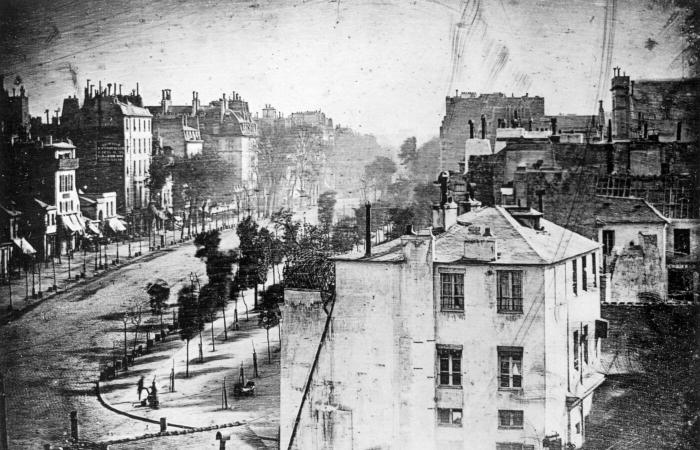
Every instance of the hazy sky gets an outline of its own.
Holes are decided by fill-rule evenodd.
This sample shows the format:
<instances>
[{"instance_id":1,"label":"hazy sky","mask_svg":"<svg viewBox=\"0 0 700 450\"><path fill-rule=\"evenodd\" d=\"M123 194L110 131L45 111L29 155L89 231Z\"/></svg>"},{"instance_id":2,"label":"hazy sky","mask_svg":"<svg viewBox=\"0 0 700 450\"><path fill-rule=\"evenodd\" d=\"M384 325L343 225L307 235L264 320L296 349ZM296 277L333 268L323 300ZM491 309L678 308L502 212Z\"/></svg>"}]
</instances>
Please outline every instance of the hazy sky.
<instances>
[{"instance_id":1,"label":"hazy sky","mask_svg":"<svg viewBox=\"0 0 700 450\"><path fill-rule=\"evenodd\" d=\"M669 78L683 75L682 41L677 32L682 17L670 9L649 6L649 0L485 0L477 1L423 0L329 1L259 0L255 1L113 0L79 1L0 0L0 66L8 85L20 74L30 96L31 115L43 115L44 108L57 109L66 95L81 94L86 80L122 83L128 91L138 82L147 105L159 103L161 89L172 88L174 104L189 103L193 89L199 91L204 103L236 90L248 101L255 112L269 102L285 113L320 108L337 122L378 136L385 142L395 143L412 134L423 140L438 134L446 96L456 90L545 96L546 113L594 113L599 95L609 104L611 66L619 66L634 78Z\"/></svg>"}]
</instances>

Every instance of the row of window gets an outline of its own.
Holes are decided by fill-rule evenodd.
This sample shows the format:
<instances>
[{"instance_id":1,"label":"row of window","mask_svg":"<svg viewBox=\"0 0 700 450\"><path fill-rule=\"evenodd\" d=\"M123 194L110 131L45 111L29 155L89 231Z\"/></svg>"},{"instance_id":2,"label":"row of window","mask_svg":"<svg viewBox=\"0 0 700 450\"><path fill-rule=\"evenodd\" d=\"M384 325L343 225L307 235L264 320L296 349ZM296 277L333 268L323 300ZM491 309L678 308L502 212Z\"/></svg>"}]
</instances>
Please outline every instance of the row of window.
<instances>
[{"instance_id":1,"label":"row of window","mask_svg":"<svg viewBox=\"0 0 700 450\"><path fill-rule=\"evenodd\" d=\"M524 423L524 411L520 410L498 410L498 429L523 429ZM450 425L461 426L463 418L463 410L456 408L437 408L437 419L439 425Z\"/></svg>"},{"instance_id":2,"label":"row of window","mask_svg":"<svg viewBox=\"0 0 700 450\"><path fill-rule=\"evenodd\" d=\"M516 270L499 270L497 273L497 309L499 313L523 313L522 277L522 271ZM441 310L464 310L464 273L440 273L440 286Z\"/></svg>"},{"instance_id":3,"label":"row of window","mask_svg":"<svg viewBox=\"0 0 700 450\"><path fill-rule=\"evenodd\" d=\"M59 213L68 212L73 212L74 204L73 200L68 200L70 201L59 201L58 203Z\"/></svg>"},{"instance_id":4,"label":"row of window","mask_svg":"<svg viewBox=\"0 0 700 450\"><path fill-rule=\"evenodd\" d=\"M498 362L499 388L510 389L517 389L522 388L522 371L523 347L514 347L498 346ZM462 349L440 346L439 345L437 350L438 362L438 384L442 386L462 386L462 373L461 369L462 353Z\"/></svg>"},{"instance_id":5,"label":"row of window","mask_svg":"<svg viewBox=\"0 0 700 450\"><path fill-rule=\"evenodd\" d=\"M673 230L673 250L675 254L682 255L690 255L690 230L688 229L679 228ZM615 245L615 230L602 230L603 252L606 255L610 255Z\"/></svg>"},{"instance_id":6,"label":"row of window","mask_svg":"<svg viewBox=\"0 0 700 450\"><path fill-rule=\"evenodd\" d=\"M151 138L132 138L126 140L125 147L127 154L132 153L145 153L149 154L153 152L151 150L152 144Z\"/></svg>"},{"instance_id":7,"label":"row of window","mask_svg":"<svg viewBox=\"0 0 700 450\"><path fill-rule=\"evenodd\" d=\"M72 174L68 174L66 175L59 175L59 192L68 192L73 190L73 176Z\"/></svg>"},{"instance_id":8,"label":"row of window","mask_svg":"<svg viewBox=\"0 0 700 450\"><path fill-rule=\"evenodd\" d=\"M151 131L151 120L142 118L125 118L125 126L126 130L141 131Z\"/></svg>"},{"instance_id":9,"label":"row of window","mask_svg":"<svg viewBox=\"0 0 700 450\"><path fill-rule=\"evenodd\" d=\"M147 162L144 160L133 160L133 165L131 173L134 176L143 176L148 174L147 166ZM130 173L129 169L129 165L127 162L126 167L126 174L129 175Z\"/></svg>"},{"instance_id":10,"label":"row of window","mask_svg":"<svg viewBox=\"0 0 700 450\"><path fill-rule=\"evenodd\" d=\"M576 295L578 295L579 289L579 278L581 282L580 289L587 292L589 288L588 267L589 267L588 263L589 255L585 255L580 258L580 275L579 272L579 268L578 259L574 259L571 261L572 279L571 277L572 285L572 292ZM591 260L590 264L591 270L591 281L593 287L597 287L597 277L596 254L591 252L590 256Z\"/></svg>"}]
</instances>

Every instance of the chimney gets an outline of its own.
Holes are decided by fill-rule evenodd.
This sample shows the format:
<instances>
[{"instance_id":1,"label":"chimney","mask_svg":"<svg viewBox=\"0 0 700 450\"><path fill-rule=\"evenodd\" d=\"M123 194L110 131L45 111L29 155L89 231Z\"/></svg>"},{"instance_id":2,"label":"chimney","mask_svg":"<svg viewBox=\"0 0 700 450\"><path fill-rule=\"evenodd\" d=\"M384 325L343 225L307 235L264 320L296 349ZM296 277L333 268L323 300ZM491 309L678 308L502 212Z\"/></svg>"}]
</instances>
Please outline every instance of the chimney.
<instances>
[{"instance_id":1,"label":"chimney","mask_svg":"<svg viewBox=\"0 0 700 450\"><path fill-rule=\"evenodd\" d=\"M553 135L556 135L557 133L557 119L554 117L553 117L549 120L551 120L551 130Z\"/></svg>"},{"instance_id":2,"label":"chimney","mask_svg":"<svg viewBox=\"0 0 700 450\"><path fill-rule=\"evenodd\" d=\"M101 97L102 93L102 87L101 80L99 80L98 83L98 91Z\"/></svg>"},{"instance_id":3,"label":"chimney","mask_svg":"<svg viewBox=\"0 0 700 450\"><path fill-rule=\"evenodd\" d=\"M677 141L681 141L682 135L682 121L678 121L677 123L676 134L676 139Z\"/></svg>"},{"instance_id":4,"label":"chimney","mask_svg":"<svg viewBox=\"0 0 700 450\"><path fill-rule=\"evenodd\" d=\"M544 189L539 189L535 191L538 198L538 209L540 213L544 213L543 202L543 196L545 192Z\"/></svg>"},{"instance_id":5,"label":"chimney","mask_svg":"<svg viewBox=\"0 0 700 450\"><path fill-rule=\"evenodd\" d=\"M107 89L108 95L111 95L111 88L112 84L110 83L107 84L108 90Z\"/></svg>"},{"instance_id":6,"label":"chimney","mask_svg":"<svg viewBox=\"0 0 700 450\"><path fill-rule=\"evenodd\" d=\"M468 121L469 127L469 138L472 139L474 138L474 124L472 120L471 119Z\"/></svg>"},{"instance_id":7,"label":"chimney","mask_svg":"<svg viewBox=\"0 0 700 450\"><path fill-rule=\"evenodd\" d=\"M222 98L220 108L220 122L223 123L226 107L226 93L222 94Z\"/></svg>"},{"instance_id":8,"label":"chimney","mask_svg":"<svg viewBox=\"0 0 700 450\"><path fill-rule=\"evenodd\" d=\"M122 84L119 84L119 94L121 97L122 93Z\"/></svg>"},{"instance_id":9,"label":"chimney","mask_svg":"<svg viewBox=\"0 0 700 450\"><path fill-rule=\"evenodd\" d=\"M139 94L139 84L137 81L136 86L136 96L140 95Z\"/></svg>"},{"instance_id":10,"label":"chimney","mask_svg":"<svg viewBox=\"0 0 700 450\"><path fill-rule=\"evenodd\" d=\"M366 202L365 206L366 210L365 231L365 257L371 257L371 206L370 202Z\"/></svg>"},{"instance_id":11,"label":"chimney","mask_svg":"<svg viewBox=\"0 0 700 450\"><path fill-rule=\"evenodd\" d=\"M50 123L49 114L49 110L47 109L45 110L46 118L46 124L49 125Z\"/></svg>"},{"instance_id":12,"label":"chimney","mask_svg":"<svg viewBox=\"0 0 700 450\"><path fill-rule=\"evenodd\" d=\"M612 143L612 122L610 118L608 121L607 140L608 143Z\"/></svg>"},{"instance_id":13,"label":"chimney","mask_svg":"<svg viewBox=\"0 0 700 450\"><path fill-rule=\"evenodd\" d=\"M485 115L482 115L481 118L481 137L482 139L486 139L486 120Z\"/></svg>"}]
</instances>

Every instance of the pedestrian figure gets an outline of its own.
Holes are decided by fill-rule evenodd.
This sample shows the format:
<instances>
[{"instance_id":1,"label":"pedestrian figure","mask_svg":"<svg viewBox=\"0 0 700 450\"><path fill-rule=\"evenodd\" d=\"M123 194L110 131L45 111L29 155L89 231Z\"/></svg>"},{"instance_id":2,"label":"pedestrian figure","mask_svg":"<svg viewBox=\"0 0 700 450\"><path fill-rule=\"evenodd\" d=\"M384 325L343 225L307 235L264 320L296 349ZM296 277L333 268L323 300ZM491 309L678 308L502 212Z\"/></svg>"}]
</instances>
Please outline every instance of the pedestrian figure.
<instances>
[{"instance_id":1,"label":"pedestrian figure","mask_svg":"<svg viewBox=\"0 0 700 450\"><path fill-rule=\"evenodd\" d=\"M141 402L141 394L144 389L145 389L144 384L144 376L141 376L137 384L137 387L138 401Z\"/></svg>"}]
</instances>

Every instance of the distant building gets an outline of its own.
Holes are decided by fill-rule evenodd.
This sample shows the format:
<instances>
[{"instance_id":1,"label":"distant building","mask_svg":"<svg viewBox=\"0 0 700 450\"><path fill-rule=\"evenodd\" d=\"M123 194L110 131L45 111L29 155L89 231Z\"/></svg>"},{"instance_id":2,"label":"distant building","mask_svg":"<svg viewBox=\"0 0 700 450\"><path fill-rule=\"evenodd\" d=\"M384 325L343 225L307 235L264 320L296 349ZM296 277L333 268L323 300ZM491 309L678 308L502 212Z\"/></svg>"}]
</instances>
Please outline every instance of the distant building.
<instances>
[{"instance_id":1,"label":"distant building","mask_svg":"<svg viewBox=\"0 0 700 450\"><path fill-rule=\"evenodd\" d=\"M22 213L14 208L0 204L0 280L3 283L8 283L14 267L19 267L20 259L24 254L34 255L35 251L27 241L20 237L19 228Z\"/></svg>"},{"instance_id":2,"label":"distant building","mask_svg":"<svg viewBox=\"0 0 700 450\"><path fill-rule=\"evenodd\" d=\"M49 136L42 141L28 141L15 143L11 148L14 170L16 174L12 196L16 201L19 209L23 211L23 224L21 228L32 246L38 250L38 259L45 260L52 256L68 254L79 246L80 239L85 232L76 185L77 172L79 168L79 160L76 156L77 149L71 142L56 142Z\"/></svg>"},{"instance_id":3,"label":"distant building","mask_svg":"<svg viewBox=\"0 0 700 450\"><path fill-rule=\"evenodd\" d=\"M163 89L162 93L161 106L148 106L147 109L153 114L153 137L166 152L166 154L183 158L189 158L202 153L203 142L199 128L199 118L197 114L199 107L198 93L193 92L192 105L172 106L171 89Z\"/></svg>"},{"instance_id":4,"label":"distant building","mask_svg":"<svg viewBox=\"0 0 700 450\"><path fill-rule=\"evenodd\" d=\"M611 88L613 104L612 119L614 137L621 140L637 138L651 138L661 141L677 141L682 142L697 141L699 136L698 131L700 124L697 111L700 88L700 78L691 78L660 80L631 80L619 67L614 69Z\"/></svg>"},{"instance_id":5,"label":"distant building","mask_svg":"<svg viewBox=\"0 0 700 450\"><path fill-rule=\"evenodd\" d=\"M203 153L215 153L224 160L232 164L235 169L235 178L229 181L232 191L249 191L257 188L257 162L258 128L250 113L248 105L235 91L229 100L224 93L221 99L201 108L197 113L200 125L200 131L203 141Z\"/></svg>"},{"instance_id":6,"label":"distant building","mask_svg":"<svg viewBox=\"0 0 700 450\"><path fill-rule=\"evenodd\" d=\"M78 155L84 162L78 174L78 185L86 191L95 192L117 192L117 212L122 215L141 214L147 209L149 202L149 193L147 182L152 152L152 114L142 106L142 100L137 89L129 95L121 95L121 90L113 89L110 82L104 90L101 85L93 93L94 85L89 85L85 90L85 99L83 105L79 108L77 98L65 99L61 120L61 127L65 135L73 136L77 145Z\"/></svg>"},{"instance_id":7,"label":"distant building","mask_svg":"<svg viewBox=\"0 0 700 450\"><path fill-rule=\"evenodd\" d=\"M281 373L281 446L303 449L341 448L464 449L529 449L581 447L585 440L585 423L595 390L605 380L599 358L601 339L606 337L607 323L600 319L599 244L545 220L540 212L524 207L477 208L457 217L456 205L448 201L435 209L434 228L377 246L365 254L349 254L336 258L334 293L287 289L285 295Z\"/></svg>"},{"instance_id":8,"label":"distant building","mask_svg":"<svg viewBox=\"0 0 700 450\"><path fill-rule=\"evenodd\" d=\"M15 80L15 84L11 92L4 87L4 76L0 75L0 135L8 139L15 137L25 136L30 131L30 125L29 104L25 89L19 78Z\"/></svg>"},{"instance_id":9,"label":"distant building","mask_svg":"<svg viewBox=\"0 0 700 450\"><path fill-rule=\"evenodd\" d=\"M472 138L488 139L492 148L496 148L496 133L499 128L526 128L531 121L537 120L544 116L544 98L538 96L508 97L501 93L483 94L478 95L474 92L457 92L455 96L446 98L446 112L440 128L440 137L442 149L442 161L443 169L449 169L457 166L463 155L465 141L470 138L470 130Z\"/></svg>"}]
</instances>

